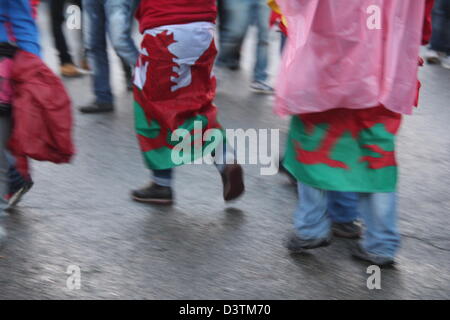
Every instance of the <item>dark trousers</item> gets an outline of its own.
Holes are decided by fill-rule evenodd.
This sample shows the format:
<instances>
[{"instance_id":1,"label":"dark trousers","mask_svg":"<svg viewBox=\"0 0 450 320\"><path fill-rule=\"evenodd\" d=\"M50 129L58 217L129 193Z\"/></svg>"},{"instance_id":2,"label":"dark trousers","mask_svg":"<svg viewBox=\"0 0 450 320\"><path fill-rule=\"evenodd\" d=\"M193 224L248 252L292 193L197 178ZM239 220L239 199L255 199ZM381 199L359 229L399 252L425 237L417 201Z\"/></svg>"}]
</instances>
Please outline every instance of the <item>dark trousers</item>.
<instances>
[{"instance_id":1,"label":"dark trousers","mask_svg":"<svg viewBox=\"0 0 450 320\"><path fill-rule=\"evenodd\" d=\"M432 23L433 29L431 41L431 49L443 52L450 55L450 0L437 0L433 9Z\"/></svg>"},{"instance_id":2,"label":"dark trousers","mask_svg":"<svg viewBox=\"0 0 450 320\"><path fill-rule=\"evenodd\" d=\"M59 53L60 60L61 64L73 63L72 57L71 57L63 31L63 27L65 22L65 14L64 10L67 0L50 0L51 20L51 26L56 48ZM81 7L81 0L72 0L68 2L70 2Z\"/></svg>"}]
</instances>

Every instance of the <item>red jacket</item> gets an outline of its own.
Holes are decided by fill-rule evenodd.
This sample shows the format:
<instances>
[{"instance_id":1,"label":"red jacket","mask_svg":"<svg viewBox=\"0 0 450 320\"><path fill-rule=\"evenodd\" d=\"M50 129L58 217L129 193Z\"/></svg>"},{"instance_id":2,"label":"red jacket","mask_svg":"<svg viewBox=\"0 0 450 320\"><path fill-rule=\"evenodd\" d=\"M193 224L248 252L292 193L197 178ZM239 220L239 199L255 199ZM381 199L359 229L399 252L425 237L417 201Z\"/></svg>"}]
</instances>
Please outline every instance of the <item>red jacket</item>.
<instances>
[{"instance_id":1,"label":"red jacket","mask_svg":"<svg viewBox=\"0 0 450 320\"><path fill-rule=\"evenodd\" d=\"M142 0L136 12L136 17L139 21L141 34L148 29L167 25L180 24L184 24L196 22L208 22L215 23L217 13L216 0Z\"/></svg>"},{"instance_id":2,"label":"red jacket","mask_svg":"<svg viewBox=\"0 0 450 320\"><path fill-rule=\"evenodd\" d=\"M36 55L24 51L20 51L15 55L12 73L13 87L14 92L12 101L13 109L13 129L9 144L9 148L14 155L21 157L26 156L41 161L48 161L56 163L69 163L74 153L74 147L72 139L72 130L73 124L72 120L71 101L61 81Z\"/></svg>"}]
</instances>

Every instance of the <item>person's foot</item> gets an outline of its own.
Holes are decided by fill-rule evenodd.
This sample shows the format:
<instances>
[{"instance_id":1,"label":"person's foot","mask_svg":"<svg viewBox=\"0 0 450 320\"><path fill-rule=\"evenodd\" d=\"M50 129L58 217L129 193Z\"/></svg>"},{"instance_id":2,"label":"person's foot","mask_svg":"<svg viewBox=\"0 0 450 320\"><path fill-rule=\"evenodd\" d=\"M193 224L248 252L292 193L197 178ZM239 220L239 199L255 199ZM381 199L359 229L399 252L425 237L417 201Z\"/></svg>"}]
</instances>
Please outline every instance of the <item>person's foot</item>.
<instances>
[{"instance_id":1,"label":"person's foot","mask_svg":"<svg viewBox=\"0 0 450 320\"><path fill-rule=\"evenodd\" d=\"M394 259L390 257L386 257L373 254L370 253L363 249L361 245L358 244L352 248L352 256L357 259L366 262L376 265L380 267L389 267L394 265L395 263Z\"/></svg>"},{"instance_id":2,"label":"person's foot","mask_svg":"<svg viewBox=\"0 0 450 320\"><path fill-rule=\"evenodd\" d=\"M79 77L83 75L76 67L74 64L70 63L66 63L62 65L61 64L60 71L62 76L65 77L72 78Z\"/></svg>"},{"instance_id":3,"label":"person's foot","mask_svg":"<svg viewBox=\"0 0 450 320\"><path fill-rule=\"evenodd\" d=\"M245 190L243 174L243 170L241 166L237 164L227 164L221 174L223 185L223 196L225 201L229 201L234 200L241 196Z\"/></svg>"},{"instance_id":4,"label":"person's foot","mask_svg":"<svg viewBox=\"0 0 450 320\"><path fill-rule=\"evenodd\" d=\"M111 103L93 103L93 104L85 106L79 108L79 111L82 113L89 114L100 113L113 112L114 110L114 105Z\"/></svg>"},{"instance_id":5,"label":"person's foot","mask_svg":"<svg viewBox=\"0 0 450 320\"><path fill-rule=\"evenodd\" d=\"M81 62L81 69L88 71L91 71L91 69L89 65L88 61L85 57Z\"/></svg>"},{"instance_id":6,"label":"person's foot","mask_svg":"<svg viewBox=\"0 0 450 320\"><path fill-rule=\"evenodd\" d=\"M231 65L227 67L228 69L232 71L236 71L240 70L240 66L238 65Z\"/></svg>"},{"instance_id":7,"label":"person's foot","mask_svg":"<svg viewBox=\"0 0 450 320\"><path fill-rule=\"evenodd\" d=\"M8 208L6 209L11 209L15 207L22 199L25 194L33 187L34 183L32 180L24 180L24 182L19 186L12 189L9 194L5 197L8 202Z\"/></svg>"},{"instance_id":8,"label":"person's foot","mask_svg":"<svg viewBox=\"0 0 450 320\"><path fill-rule=\"evenodd\" d=\"M260 81L256 81L252 83L250 87L252 91L256 93L267 94L274 94L274 90L272 87L265 83Z\"/></svg>"},{"instance_id":9,"label":"person's foot","mask_svg":"<svg viewBox=\"0 0 450 320\"><path fill-rule=\"evenodd\" d=\"M441 66L446 69L450 69L450 55L448 55L443 58L441 58Z\"/></svg>"},{"instance_id":10,"label":"person's foot","mask_svg":"<svg viewBox=\"0 0 450 320\"><path fill-rule=\"evenodd\" d=\"M440 52L431 49L427 49L425 56L425 60L430 64L440 64L441 62L441 58L445 57L444 56L444 54Z\"/></svg>"},{"instance_id":11,"label":"person's foot","mask_svg":"<svg viewBox=\"0 0 450 320\"><path fill-rule=\"evenodd\" d=\"M341 223L333 222L332 227L332 229L334 236L343 238L352 239L357 239L361 237L362 233L361 227L357 224L354 222L345 223Z\"/></svg>"},{"instance_id":12,"label":"person's foot","mask_svg":"<svg viewBox=\"0 0 450 320\"><path fill-rule=\"evenodd\" d=\"M240 69L240 65L239 62L231 63L224 62L220 59L219 58L216 62L215 66L219 67L220 68L224 68L228 69L232 71L236 71Z\"/></svg>"},{"instance_id":13,"label":"person's foot","mask_svg":"<svg viewBox=\"0 0 450 320\"><path fill-rule=\"evenodd\" d=\"M281 160L279 163L279 172L287 176L289 180L292 185L297 185L297 180L284 166Z\"/></svg>"},{"instance_id":14,"label":"person's foot","mask_svg":"<svg viewBox=\"0 0 450 320\"><path fill-rule=\"evenodd\" d=\"M293 253L301 253L305 251L306 250L316 249L317 248L329 246L331 243L331 237L322 238L306 240L301 238L297 235L295 234L291 234L293 235L290 235L286 243L286 248Z\"/></svg>"},{"instance_id":15,"label":"person's foot","mask_svg":"<svg viewBox=\"0 0 450 320\"><path fill-rule=\"evenodd\" d=\"M158 185L154 183L150 185L141 189L132 191L132 200L143 203L152 204L169 205L173 203L173 193L171 188Z\"/></svg>"}]
</instances>

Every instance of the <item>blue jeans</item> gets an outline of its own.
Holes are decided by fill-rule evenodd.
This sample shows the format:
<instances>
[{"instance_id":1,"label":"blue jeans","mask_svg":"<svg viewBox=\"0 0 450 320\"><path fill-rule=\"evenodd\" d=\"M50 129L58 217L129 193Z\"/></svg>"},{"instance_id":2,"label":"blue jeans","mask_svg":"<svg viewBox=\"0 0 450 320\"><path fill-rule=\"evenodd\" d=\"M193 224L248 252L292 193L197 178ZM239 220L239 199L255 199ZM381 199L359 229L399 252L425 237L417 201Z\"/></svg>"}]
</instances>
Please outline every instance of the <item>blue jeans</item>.
<instances>
[{"instance_id":1,"label":"blue jeans","mask_svg":"<svg viewBox=\"0 0 450 320\"><path fill-rule=\"evenodd\" d=\"M132 17L139 0L83 0L83 5L84 37L86 52L93 70L94 90L97 103L113 103L113 98L110 83L110 72L107 51L107 44L106 35L108 34L110 40L118 56L130 66L134 66L138 58L139 52L131 36Z\"/></svg>"},{"instance_id":2,"label":"blue jeans","mask_svg":"<svg viewBox=\"0 0 450 320\"><path fill-rule=\"evenodd\" d=\"M361 242L362 247L369 253L380 256L393 258L398 250L400 242L400 237L397 226L396 193L359 193L359 211L366 227L366 231ZM294 223L298 236L304 239L315 239L328 237L331 232L331 220L327 212L330 192L299 183L298 189L300 200L294 215Z\"/></svg>"},{"instance_id":3,"label":"blue jeans","mask_svg":"<svg viewBox=\"0 0 450 320\"><path fill-rule=\"evenodd\" d=\"M349 192L340 192L328 191L328 213L330 217L333 222L342 223L348 223L353 222L358 219L359 215L358 208L358 194Z\"/></svg>"},{"instance_id":4,"label":"blue jeans","mask_svg":"<svg viewBox=\"0 0 450 320\"><path fill-rule=\"evenodd\" d=\"M432 35L430 46L432 50L444 52L450 55L450 0L436 0L433 10L432 23L433 30Z\"/></svg>"},{"instance_id":5,"label":"blue jeans","mask_svg":"<svg viewBox=\"0 0 450 320\"><path fill-rule=\"evenodd\" d=\"M160 186L169 187L171 187L172 183L173 173L173 169L167 169L163 170L152 170L153 176L153 182Z\"/></svg>"},{"instance_id":6,"label":"blue jeans","mask_svg":"<svg viewBox=\"0 0 450 320\"><path fill-rule=\"evenodd\" d=\"M270 9L267 4L267 0L221 0L220 8L221 18L220 16L221 25L219 26L220 38L220 46L219 55L217 63L220 66L224 66L233 68L239 67L240 61L240 55L242 44L249 26L254 22L258 29L258 41L256 51L256 63L254 69L254 73L253 80L263 82L267 80L268 76L267 72L268 62L269 34Z\"/></svg>"}]
</instances>

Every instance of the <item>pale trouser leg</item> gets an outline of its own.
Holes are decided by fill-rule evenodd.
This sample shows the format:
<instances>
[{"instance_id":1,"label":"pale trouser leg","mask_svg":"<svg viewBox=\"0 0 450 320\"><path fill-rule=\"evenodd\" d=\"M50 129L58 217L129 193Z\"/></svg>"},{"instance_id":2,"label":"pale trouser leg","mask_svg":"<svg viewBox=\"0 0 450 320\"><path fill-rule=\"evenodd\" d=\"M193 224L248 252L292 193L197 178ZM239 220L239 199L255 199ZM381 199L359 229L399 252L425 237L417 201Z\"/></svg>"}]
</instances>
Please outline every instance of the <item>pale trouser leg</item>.
<instances>
[{"instance_id":1,"label":"pale trouser leg","mask_svg":"<svg viewBox=\"0 0 450 320\"><path fill-rule=\"evenodd\" d=\"M304 240L314 240L328 238L331 232L331 220L327 213L328 199L328 192L302 183L298 183L299 203L294 215L294 226L298 236Z\"/></svg>"},{"instance_id":2,"label":"pale trouser leg","mask_svg":"<svg viewBox=\"0 0 450 320\"><path fill-rule=\"evenodd\" d=\"M398 221L397 212L397 195L394 191L390 193L364 193L360 194L360 210L361 216L366 226L366 231L361 242L363 248L368 252L375 255L390 258L394 258L400 245L400 236L397 225Z\"/></svg>"},{"instance_id":3,"label":"pale trouser leg","mask_svg":"<svg viewBox=\"0 0 450 320\"><path fill-rule=\"evenodd\" d=\"M10 133L10 117L0 116L0 216L4 210L7 206L7 202L4 198L8 191L8 177L9 163L5 152L7 143Z\"/></svg>"}]
</instances>

